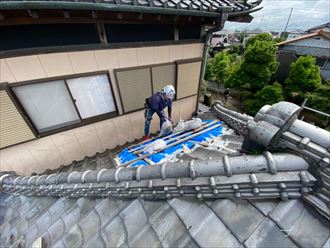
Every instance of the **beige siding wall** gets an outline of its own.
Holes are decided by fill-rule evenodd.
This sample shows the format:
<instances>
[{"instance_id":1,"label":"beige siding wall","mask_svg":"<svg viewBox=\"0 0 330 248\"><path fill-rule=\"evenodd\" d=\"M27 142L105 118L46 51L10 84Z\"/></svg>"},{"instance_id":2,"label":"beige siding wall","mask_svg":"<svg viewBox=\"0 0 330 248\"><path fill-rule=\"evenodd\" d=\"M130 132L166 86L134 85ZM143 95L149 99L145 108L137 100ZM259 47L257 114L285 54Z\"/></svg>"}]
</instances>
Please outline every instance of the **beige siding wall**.
<instances>
[{"instance_id":1,"label":"beige siding wall","mask_svg":"<svg viewBox=\"0 0 330 248\"><path fill-rule=\"evenodd\" d=\"M12 170L24 175L29 175L33 172L41 173L48 169L54 169L63 164L68 165L74 160L80 160L87 156L91 156L108 148L110 149L143 136L144 121L143 110L129 114L106 120L24 143L0 150L0 171ZM11 83L83 73L107 70L109 72L119 112L122 115L122 108L113 70L117 68L122 68L153 64L173 62L177 60L202 57L203 43L139 48L101 50L46 54L0 59L0 82L6 82ZM184 119L190 118L196 103L197 97L194 96L173 102L173 120L178 123L180 116ZM156 132L159 128L159 119L155 116L151 126L151 131Z\"/></svg>"},{"instance_id":2,"label":"beige siding wall","mask_svg":"<svg viewBox=\"0 0 330 248\"><path fill-rule=\"evenodd\" d=\"M23 142L29 140L36 138L35 137L31 130L13 103L9 96L5 90L0 90L0 148L6 147L15 144Z\"/></svg>"},{"instance_id":3,"label":"beige siding wall","mask_svg":"<svg viewBox=\"0 0 330 248\"><path fill-rule=\"evenodd\" d=\"M180 64L178 65L177 74L178 74L177 79L177 97L178 99L193 95L198 91L198 87L199 79L200 75L201 61L196 62Z\"/></svg>"},{"instance_id":4,"label":"beige siding wall","mask_svg":"<svg viewBox=\"0 0 330 248\"><path fill-rule=\"evenodd\" d=\"M135 139L143 137L144 121L144 115L143 111L138 111L133 113L110 119L56 134L0 150L1 164L1 171L13 170L22 175L30 175L32 172L41 173L48 169L55 169L62 165L70 164L74 160L80 160L87 156L92 156L97 152L101 152L113 148L117 145L122 145ZM180 118L187 119L191 118L191 115L194 110L197 98L194 96L173 102L173 118L176 124ZM151 129L154 133L159 129L159 120L157 116L154 116Z\"/></svg>"}]
</instances>

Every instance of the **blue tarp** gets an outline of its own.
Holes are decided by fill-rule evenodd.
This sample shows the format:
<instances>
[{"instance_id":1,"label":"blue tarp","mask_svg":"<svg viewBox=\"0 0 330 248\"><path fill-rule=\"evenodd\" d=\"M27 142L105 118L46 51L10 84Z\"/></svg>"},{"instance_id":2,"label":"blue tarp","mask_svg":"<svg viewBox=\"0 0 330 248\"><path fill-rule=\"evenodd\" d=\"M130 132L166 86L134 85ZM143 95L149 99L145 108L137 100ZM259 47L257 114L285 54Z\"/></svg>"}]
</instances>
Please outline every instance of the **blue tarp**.
<instances>
[{"instance_id":1,"label":"blue tarp","mask_svg":"<svg viewBox=\"0 0 330 248\"><path fill-rule=\"evenodd\" d=\"M194 137L190 139L175 146L166 149L160 152L152 154L148 158L155 163L158 163L169 155L183 151L183 144L190 149L194 148L195 144L194 142L204 142L207 138L211 138L212 136L216 137L222 135L222 125L216 128ZM130 148L131 149L125 148L117 155L119 159L121 164L127 163L139 157L129 150L138 148L142 148L155 140L152 140L142 144L138 144ZM182 135L190 131L186 131L173 136L172 136L169 141L165 140L166 144L169 145L172 143L176 142L176 140L172 140L177 136ZM142 165L148 165L148 163L142 160L141 160L132 164L131 166L134 167ZM219 121L206 128L209 128L213 126L222 123ZM212 122L214 120L207 120L202 123L205 124ZM167 136L161 137L163 139L172 134L168 134ZM144 155L147 153L142 153L140 154ZM190 137L189 136L184 137ZM161 138L158 138L156 140Z\"/></svg>"}]
</instances>

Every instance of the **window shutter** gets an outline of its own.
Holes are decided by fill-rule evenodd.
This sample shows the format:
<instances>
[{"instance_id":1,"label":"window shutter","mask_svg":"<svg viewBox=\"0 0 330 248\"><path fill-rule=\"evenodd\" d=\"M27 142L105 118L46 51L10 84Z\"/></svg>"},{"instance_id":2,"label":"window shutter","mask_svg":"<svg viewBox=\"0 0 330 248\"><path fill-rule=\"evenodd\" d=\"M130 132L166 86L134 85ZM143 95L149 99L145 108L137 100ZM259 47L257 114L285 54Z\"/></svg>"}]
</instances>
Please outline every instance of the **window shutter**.
<instances>
[{"instance_id":1,"label":"window shutter","mask_svg":"<svg viewBox=\"0 0 330 248\"><path fill-rule=\"evenodd\" d=\"M19 143L30 140L35 138L35 137L31 130L19 112L16 108L14 104L5 90L1 90L0 93L0 148L2 148Z\"/></svg>"},{"instance_id":2,"label":"window shutter","mask_svg":"<svg viewBox=\"0 0 330 248\"><path fill-rule=\"evenodd\" d=\"M120 91L121 99L125 113L144 108L145 99L151 96L152 92L151 87L151 77L150 68L144 68L142 69L131 69L116 71L117 82Z\"/></svg>"},{"instance_id":3,"label":"window shutter","mask_svg":"<svg viewBox=\"0 0 330 248\"><path fill-rule=\"evenodd\" d=\"M153 93L160 91L163 87L170 84L174 86L175 86L175 78L176 74L175 70L176 68L175 64L172 64L168 65L158 66L152 67L152 73L153 89Z\"/></svg>"}]
</instances>

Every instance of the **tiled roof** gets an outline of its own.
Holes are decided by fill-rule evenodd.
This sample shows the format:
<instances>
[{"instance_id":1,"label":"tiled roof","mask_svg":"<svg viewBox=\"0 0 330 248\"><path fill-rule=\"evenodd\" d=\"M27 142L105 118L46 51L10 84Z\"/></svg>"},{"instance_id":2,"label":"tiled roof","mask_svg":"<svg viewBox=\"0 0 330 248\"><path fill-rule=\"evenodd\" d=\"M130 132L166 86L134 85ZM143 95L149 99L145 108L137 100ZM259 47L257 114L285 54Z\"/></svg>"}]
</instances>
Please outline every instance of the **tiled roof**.
<instances>
[{"instance_id":1,"label":"tiled roof","mask_svg":"<svg viewBox=\"0 0 330 248\"><path fill-rule=\"evenodd\" d=\"M311 28L307 30L307 32L311 32L317 30L327 27L330 28L330 22L327 22L327 23L317 26Z\"/></svg>"},{"instance_id":2,"label":"tiled roof","mask_svg":"<svg viewBox=\"0 0 330 248\"><path fill-rule=\"evenodd\" d=\"M212 201L205 201L181 199L174 199L163 201L150 201L139 199L131 200L97 199L79 198L78 200L66 198L60 199L46 197L40 198L19 196L9 196L1 194L1 233L0 246L5 247L9 246L16 247L20 244L24 247L30 247L37 238L42 237L47 247L139 247L239 247L243 245L247 247L329 247L330 237L329 231L330 225L315 210L299 200L290 200L285 202L277 200L247 200L236 201L227 199Z\"/></svg>"},{"instance_id":3,"label":"tiled roof","mask_svg":"<svg viewBox=\"0 0 330 248\"><path fill-rule=\"evenodd\" d=\"M245 15L257 10L256 8L263 0L248 1L246 0L242 1L232 0L184 0L103 0L85 1L81 0L51 1L46 0L42 1L6 1L0 0L0 9L13 9L17 8L19 9L26 8L36 9L40 8L45 9L85 9L111 11L136 12L155 11L152 13L165 13L166 10L168 14L188 15L192 15L196 14L202 16L215 17L219 15L219 12L224 11L236 16L238 14Z\"/></svg>"},{"instance_id":4,"label":"tiled roof","mask_svg":"<svg viewBox=\"0 0 330 248\"><path fill-rule=\"evenodd\" d=\"M11 196L1 193L0 198L0 246L10 246L15 247L22 246L30 247L35 240L42 237L47 247L111 247L115 246L146 247L259 247L330 247L330 222L314 208L301 199L282 201L276 199L254 200L227 199L207 200L203 198L175 198L155 201L141 198L125 200L114 198L96 198L82 197L78 199L66 198ZM196 150L191 154L186 154L181 158L183 162L192 158L200 161L221 158L232 150L238 152L242 146L243 138L234 134L223 137L229 142L228 150L209 150L202 147ZM58 172L76 170L83 171L111 167L112 153L108 151L68 167L63 168ZM224 113L238 121L252 121L251 117L228 110ZM201 114L201 118L213 118L211 113ZM274 109L270 108L262 113L266 116ZM245 126L236 126L243 134ZM314 142L322 143L322 138ZM288 112L296 110L286 108ZM234 122L228 122L235 127ZM233 175L229 180L235 180Z\"/></svg>"}]
</instances>

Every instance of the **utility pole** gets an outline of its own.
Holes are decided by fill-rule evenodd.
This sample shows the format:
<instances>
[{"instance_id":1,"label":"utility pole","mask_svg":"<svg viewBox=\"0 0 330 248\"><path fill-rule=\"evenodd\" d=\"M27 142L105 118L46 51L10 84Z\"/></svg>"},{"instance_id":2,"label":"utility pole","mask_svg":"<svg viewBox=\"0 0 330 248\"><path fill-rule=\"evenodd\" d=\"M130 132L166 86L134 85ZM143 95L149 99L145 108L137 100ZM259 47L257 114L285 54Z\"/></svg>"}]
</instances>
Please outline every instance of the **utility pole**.
<instances>
[{"instance_id":1,"label":"utility pole","mask_svg":"<svg viewBox=\"0 0 330 248\"><path fill-rule=\"evenodd\" d=\"M285 28L283 32L284 35L286 31L291 17L293 10L293 8L291 8L290 13L288 17L288 18Z\"/></svg>"}]
</instances>

